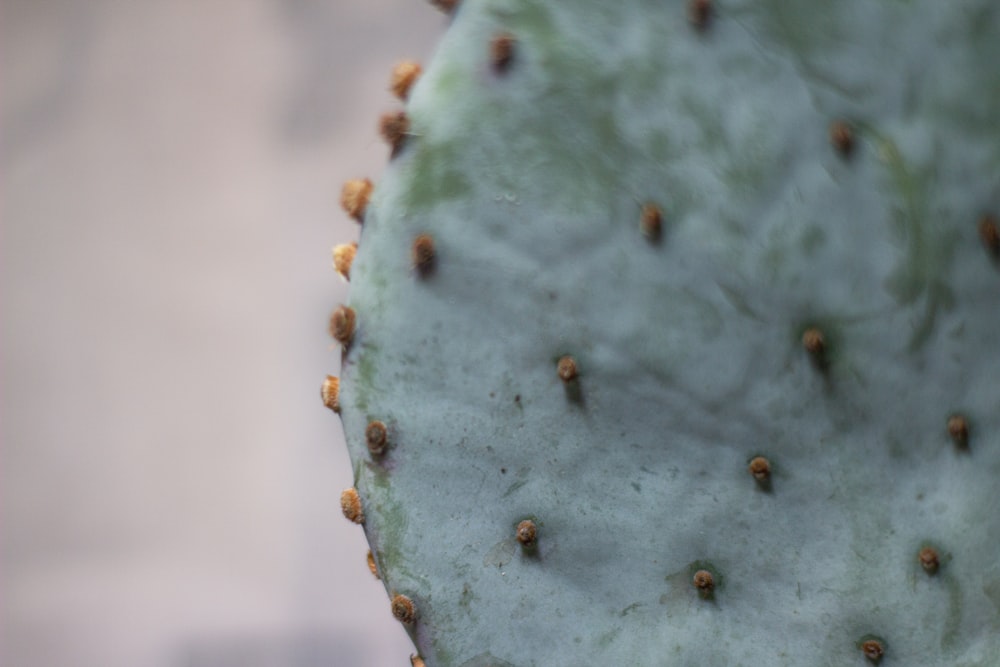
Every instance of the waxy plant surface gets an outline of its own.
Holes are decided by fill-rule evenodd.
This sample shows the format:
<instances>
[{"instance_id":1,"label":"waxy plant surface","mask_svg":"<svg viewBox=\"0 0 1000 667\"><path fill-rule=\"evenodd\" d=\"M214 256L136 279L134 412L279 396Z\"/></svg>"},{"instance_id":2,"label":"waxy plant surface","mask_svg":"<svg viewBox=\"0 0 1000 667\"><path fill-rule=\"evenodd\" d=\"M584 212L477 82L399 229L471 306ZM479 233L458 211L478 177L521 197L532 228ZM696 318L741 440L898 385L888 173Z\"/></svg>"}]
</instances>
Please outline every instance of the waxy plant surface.
<instances>
[{"instance_id":1,"label":"waxy plant surface","mask_svg":"<svg viewBox=\"0 0 1000 667\"><path fill-rule=\"evenodd\" d=\"M992 0L890 0L681 2L661 0L467 0L449 9L451 25L432 63L398 70L394 90L404 99L381 124L391 152L389 169L372 191L359 181L345 187L345 208L361 222L359 245L339 248L338 270L350 276L350 297L330 322L344 353L339 380L327 380L323 399L342 416L356 478L344 497L344 513L363 526L392 611L406 625L425 665L473 666L652 665L1000 666L1000 206L1000 5Z\"/></svg>"}]
</instances>

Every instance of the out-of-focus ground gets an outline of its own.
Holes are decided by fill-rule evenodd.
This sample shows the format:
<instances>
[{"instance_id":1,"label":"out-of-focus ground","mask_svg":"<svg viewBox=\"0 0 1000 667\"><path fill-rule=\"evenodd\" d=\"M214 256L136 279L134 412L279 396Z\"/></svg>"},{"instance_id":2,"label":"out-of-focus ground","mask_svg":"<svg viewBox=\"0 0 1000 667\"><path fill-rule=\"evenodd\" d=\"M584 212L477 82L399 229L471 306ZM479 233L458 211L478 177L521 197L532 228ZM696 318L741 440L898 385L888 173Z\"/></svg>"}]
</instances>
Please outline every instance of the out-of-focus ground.
<instances>
[{"instance_id":1,"label":"out-of-focus ground","mask_svg":"<svg viewBox=\"0 0 1000 667\"><path fill-rule=\"evenodd\" d=\"M338 208L339 185L351 176L379 176L388 154L374 131L377 114L397 107L387 91L389 68L404 56L426 61L447 20L425 2L409 0L85 0L3 0L0 10L0 292L2 367L0 429L0 664L9 667L283 667L409 665L410 641L390 615L386 592L367 570L362 531L342 518L337 499L352 477L337 417L321 406L317 391L325 374L339 372L339 357L326 332L327 316L348 290L331 268L330 247L357 238L357 226Z\"/></svg>"}]
</instances>

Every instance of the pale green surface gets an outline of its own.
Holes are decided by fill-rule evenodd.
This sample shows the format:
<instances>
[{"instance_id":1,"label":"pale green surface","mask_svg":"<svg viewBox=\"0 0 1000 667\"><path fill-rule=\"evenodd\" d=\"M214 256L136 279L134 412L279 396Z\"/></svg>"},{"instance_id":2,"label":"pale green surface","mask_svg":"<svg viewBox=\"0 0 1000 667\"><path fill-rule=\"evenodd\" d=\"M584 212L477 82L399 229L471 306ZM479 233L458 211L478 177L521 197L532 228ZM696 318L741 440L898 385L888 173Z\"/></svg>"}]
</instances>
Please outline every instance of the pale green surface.
<instances>
[{"instance_id":1,"label":"pale green surface","mask_svg":"<svg viewBox=\"0 0 1000 667\"><path fill-rule=\"evenodd\" d=\"M360 326L343 368L343 418L374 545L389 591L411 595L421 612L413 634L429 665L865 665L855 642L870 632L888 641L885 665L996 665L1000 657L1000 449L1000 274L975 235L980 211L1000 205L1000 74L1000 10L989 0L960 2L860 0L814 9L815 3L729 2L704 36L690 29L681 2L576 2L572 11L516 0L466 1L409 105L414 135L375 190L352 275L351 301ZM488 69L487 42L499 29L513 32L519 44L511 72L499 79ZM829 373L818 372L799 345L803 328L819 323L832 347ZM409 266L409 245L423 231L436 238L437 272L421 280ZM375 417L389 423L394 444L385 461L373 465L363 443L364 425ZM842 116L861 128L855 153L845 161L828 145L827 125ZM692 563L710 561L724 579L712 603L699 599L689 583ZM649 244L638 231L639 207L657 201L666 215L663 243ZM966 411L973 423L971 453L957 453L944 429L953 410ZM582 401L571 401L555 372L555 361L567 352L580 363ZM538 555L526 557L513 540L513 526L528 515L540 523ZM925 540L940 545L948 561L934 579L921 572L914 555ZM757 488L745 465L758 452L776 467L772 493Z\"/></svg>"}]
</instances>

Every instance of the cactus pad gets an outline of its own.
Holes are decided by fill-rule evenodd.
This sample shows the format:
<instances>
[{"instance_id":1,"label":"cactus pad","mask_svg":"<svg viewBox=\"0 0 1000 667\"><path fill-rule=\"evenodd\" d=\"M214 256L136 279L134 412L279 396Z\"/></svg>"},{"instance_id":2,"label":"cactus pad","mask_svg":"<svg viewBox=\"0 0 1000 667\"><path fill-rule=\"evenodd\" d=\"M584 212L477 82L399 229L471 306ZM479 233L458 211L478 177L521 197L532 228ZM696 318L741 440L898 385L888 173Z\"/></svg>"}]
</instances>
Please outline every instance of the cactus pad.
<instances>
[{"instance_id":1,"label":"cactus pad","mask_svg":"<svg viewBox=\"0 0 1000 667\"><path fill-rule=\"evenodd\" d=\"M345 190L349 213L364 222L350 267L351 297L330 325L345 351L334 403L341 414L354 467L356 494L345 496L345 514L363 525L395 616L405 624L427 666L668 665L961 665L1000 665L1000 284L995 216L1000 200L1000 7L994 0L680 1L626 0L466 0L452 10L452 23L434 58L381 125L392 150L390 169L372 191L361 179Z\"/></svg>"}]
</instances>

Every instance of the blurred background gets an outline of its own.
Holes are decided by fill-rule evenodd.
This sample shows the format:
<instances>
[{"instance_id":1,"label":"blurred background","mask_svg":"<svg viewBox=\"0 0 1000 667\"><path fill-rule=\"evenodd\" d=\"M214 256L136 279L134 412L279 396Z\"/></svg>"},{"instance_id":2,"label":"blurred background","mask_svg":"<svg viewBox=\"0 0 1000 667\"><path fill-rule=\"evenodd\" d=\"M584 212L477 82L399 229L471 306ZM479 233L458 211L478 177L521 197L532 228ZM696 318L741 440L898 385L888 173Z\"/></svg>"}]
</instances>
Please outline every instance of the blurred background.
<instances>
[{"instance_id":1,"label":"blurred background","mask_svg":"<svg viewBox=\"0 0 1000 667\"><path fill-rule=\"evenodd\" d=\"M331 267L331 246L357 238L357 227L338 206L340 185L350 177L378 178L388 155L374 128L379 113L398 107L387 90L391 65L406 57L426 62L447 20L426 2L414 0L0 0L0 283L2 402L0 406L0 663L6 667L409 666L410 641L391 616L385 591L367 570L363 532L340 515L339 493L353 482L338 418L320 404L319 387L326 373L339 373L339 358L326 331L328 315L348 291Z\"/></svg>"}]
</instances>

